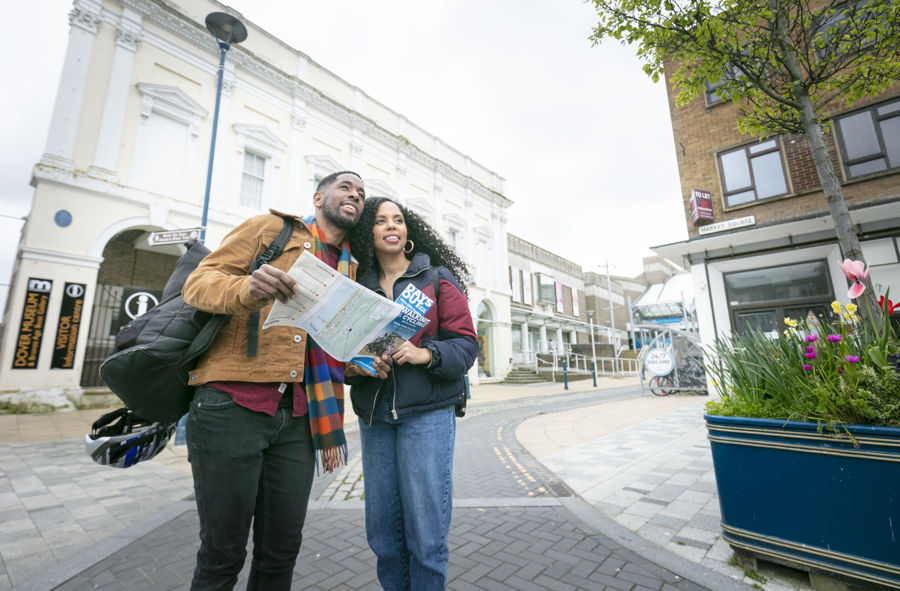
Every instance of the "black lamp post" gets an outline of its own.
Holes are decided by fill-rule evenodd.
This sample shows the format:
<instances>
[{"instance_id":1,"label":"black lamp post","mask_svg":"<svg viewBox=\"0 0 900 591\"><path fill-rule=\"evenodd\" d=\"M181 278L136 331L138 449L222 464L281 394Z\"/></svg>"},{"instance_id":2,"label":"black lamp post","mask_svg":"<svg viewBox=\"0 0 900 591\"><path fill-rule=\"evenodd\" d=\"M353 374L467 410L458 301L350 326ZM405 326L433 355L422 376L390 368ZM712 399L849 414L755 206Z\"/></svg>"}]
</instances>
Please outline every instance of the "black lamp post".
<instances>
[{"instance_id":1,"label":"black lamp post","mask_svg":"<svg viewBox=\"0 0 900 591\"><path fill-rule=\"evenodd\" d=\"M239 43L245 40L247 36L247 29L240 20L233 16L222 12L211 12L205 19L206 27L215 38L218 44L220 51L217 86L208 169L202 213L200 242L204 244L207 222L211 183L218 122L219 111L224 72L224 66L227 52L233 43Z\"/></svg>"}]
</instances>

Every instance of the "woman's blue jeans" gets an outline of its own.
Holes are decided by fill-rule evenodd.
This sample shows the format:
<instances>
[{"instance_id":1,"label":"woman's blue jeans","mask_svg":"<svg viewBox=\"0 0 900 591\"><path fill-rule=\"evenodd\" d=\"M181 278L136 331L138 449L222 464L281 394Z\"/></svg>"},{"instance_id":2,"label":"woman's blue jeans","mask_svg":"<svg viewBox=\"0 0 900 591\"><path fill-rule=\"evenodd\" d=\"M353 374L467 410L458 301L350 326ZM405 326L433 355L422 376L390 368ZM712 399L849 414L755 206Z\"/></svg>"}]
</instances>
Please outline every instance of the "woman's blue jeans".
<instances>
[{"instance_id":1,"label":"woman's blue jeans","mask_svg":"<svg viewBox=\"0 0 900 591\"><path fill-rule=\"evenodd\" d=\"M289 397L282 401L274 417L238 406L228 394L207 387L199 387L194 396L187 423L187 440L200 524L200 545L191 590L232 590L245 561L247 543L252 520L253 532L253 555L247 589L289 590L302 538L302 530L314 473L315 459L307 416L292 418L292 403Z\"/></svg>"},{"instance_id":2,"label":"woman's blue jeans","mask_svg":"<svg viewBox=\"0 0 900 591\"><path fill-rule=\"evenodd\" d=\"M377 576L385 591L405 590L426 591L445 589L448 555L448 543L452 506L452 469L455 434L455 418L453 406L392 419L388 413L388 404L379 402L371 424L360 418L367 540L377 558Z\"/></svg>"}]
</instances>

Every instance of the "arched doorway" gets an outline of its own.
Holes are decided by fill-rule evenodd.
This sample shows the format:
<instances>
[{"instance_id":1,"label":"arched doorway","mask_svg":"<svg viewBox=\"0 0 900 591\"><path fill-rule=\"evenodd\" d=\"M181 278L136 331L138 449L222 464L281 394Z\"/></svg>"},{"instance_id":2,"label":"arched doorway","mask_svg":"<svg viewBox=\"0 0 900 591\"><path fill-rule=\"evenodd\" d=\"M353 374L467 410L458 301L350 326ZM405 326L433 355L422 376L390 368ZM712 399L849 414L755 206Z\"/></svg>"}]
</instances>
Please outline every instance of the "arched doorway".
<instances>
[{"instance_id":1,"label":"arched doorway","mask_svg":"<svg viewBox=\"0 0 900 591\"><path fill-rule=\"evenodd\" d=\"M117 332L134 317L145 312L157 303L167 280L173 269L178 258L184 250L181 245L149 246L147 240L149 230L142 228L133 228L122 231L109 240L102 253L103 261L100 265L81 375L81 387L104 386L99 374L100 365L113 345Z\"/></svg>"},{"instance_id":2,"label":"arched doorway","mask_svg":"<svg viewBox=\"0 0 900 591\"><path fill-rule=\"evenodd\" d=\"M477 317L476 332L478 344L478 355L476 363L478 370L478 376L481 378L489 378L495 376L496 372L494 362L494 315L488 302L482 301L478 303L477 312Z\"/></svg>"}]
</instances>

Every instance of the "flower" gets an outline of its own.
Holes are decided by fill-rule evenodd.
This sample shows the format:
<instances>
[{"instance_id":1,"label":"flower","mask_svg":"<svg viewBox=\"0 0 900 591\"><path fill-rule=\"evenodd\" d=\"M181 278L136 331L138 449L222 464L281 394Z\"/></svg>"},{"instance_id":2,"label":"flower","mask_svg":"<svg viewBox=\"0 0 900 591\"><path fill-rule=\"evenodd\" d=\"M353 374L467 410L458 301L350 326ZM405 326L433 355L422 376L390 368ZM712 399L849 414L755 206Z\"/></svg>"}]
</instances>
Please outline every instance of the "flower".
<instances>
[{"instance_id":1,"label":"flower","mask_svg":"<svg viewBox=\"0 0 900 591\"><path fill-rule=\"evenodd\" d=\"M784 317L784 332L776 335L760 330L736 331L728 337L719 339L707 351L711 358L706 367L720 397L707 403L707 413L716 415L814 422L834 432L840 432L840 425L854 424L900 426L900 334L892 326L889 313L875 318L857 316L857 304L834 302L831 307L836 313L832 319L822 319L806 313L799 321ZM868 273L863 265L854 277Z\"/></svg>"},{"instance_id":2,"label":"flower","mask_svg":"<svg viewBox=\"0 0 900 591\"><path fill-rule=\"evenodd\" d=\"M878 302L879 306L885 310L888 315L893 315L895 310L900 310L900 301L896 305L889 299L887 299L887 303L885 306L885 296L881 295Z\"/></svg>"},{"instance_id":3,"label":"flower","mask_svg":"<svg viewBox=\"0 0 900 591\"><path fill-rule=\"evenodd\" d=\"M840 266L846 277L851 282L851 286L848 292L848 297L854 299L860 296L865 290L865 285L861 282L869 277L869 270L867 265L862 261L852 261L846 258Z\"/></svg>"}]
</instances>

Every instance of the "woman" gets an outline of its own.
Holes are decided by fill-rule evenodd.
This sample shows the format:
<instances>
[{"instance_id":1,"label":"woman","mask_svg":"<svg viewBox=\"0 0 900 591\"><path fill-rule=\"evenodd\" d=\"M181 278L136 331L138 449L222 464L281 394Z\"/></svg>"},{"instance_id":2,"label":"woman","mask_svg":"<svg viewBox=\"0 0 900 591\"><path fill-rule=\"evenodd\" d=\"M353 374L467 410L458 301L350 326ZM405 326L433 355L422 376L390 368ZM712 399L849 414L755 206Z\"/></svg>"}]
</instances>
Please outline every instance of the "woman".
<instances>
[{"instance_id":1,"label":"woman","mask_svg":"<svg viewBox=\"0 0 900 591\"><path fill-rule=\"evenodd\" d=\"M360 423L365 496L367 539L377 558L377 572L380 583L388 591L445 589L452 496L452 466L455 432L454 404L464 396L464 377L477 355L476 337L463 283L469 275L466 265L426 222L394 201L384 198L367 198L360 221L349 237L352 251L359 261L357 280L370 289L394 300L411 284L436 301L425 315L431 322L389 355L376 359L376 371L386 379L349 368L352 404Z\"/></svg>"}]
</instances>

